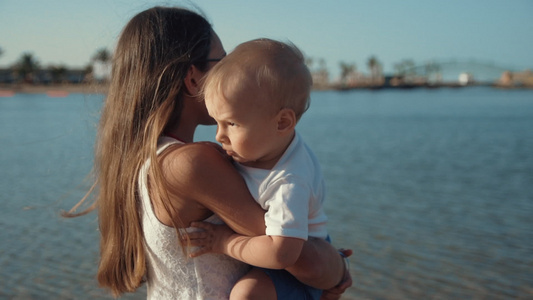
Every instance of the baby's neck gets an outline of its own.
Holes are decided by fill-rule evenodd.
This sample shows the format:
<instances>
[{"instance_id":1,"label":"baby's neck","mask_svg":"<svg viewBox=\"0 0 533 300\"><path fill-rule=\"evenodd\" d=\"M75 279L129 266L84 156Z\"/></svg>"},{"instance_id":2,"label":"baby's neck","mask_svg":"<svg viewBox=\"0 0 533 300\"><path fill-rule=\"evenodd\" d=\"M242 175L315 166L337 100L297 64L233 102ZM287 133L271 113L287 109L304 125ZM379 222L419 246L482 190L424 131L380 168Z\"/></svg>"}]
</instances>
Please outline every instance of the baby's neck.
<instances>
[{"instance_id":1,"label":"baby's neck","mask_svg":"<svg viewBox=\"0 0 533 300\"><path fill-rule=\"evenodd\" d=\"M291 144L295 136L295 132L292 132L276 151L270 154L271 155L263 159L256 161L241 163L243 165L249 167L269 170L273 169L285 153L287 149Z\"/></svg>"}]
</instances>

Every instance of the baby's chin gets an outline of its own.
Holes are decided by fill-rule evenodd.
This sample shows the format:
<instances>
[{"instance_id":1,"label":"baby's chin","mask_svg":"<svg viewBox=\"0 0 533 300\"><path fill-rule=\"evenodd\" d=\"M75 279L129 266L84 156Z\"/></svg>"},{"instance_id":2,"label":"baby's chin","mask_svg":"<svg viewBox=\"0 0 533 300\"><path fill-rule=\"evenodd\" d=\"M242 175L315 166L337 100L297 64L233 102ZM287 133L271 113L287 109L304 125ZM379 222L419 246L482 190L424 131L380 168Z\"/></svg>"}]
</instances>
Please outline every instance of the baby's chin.
<instances>
[{"instance_id":1,"label":"baby's chin","mask_svg":"<svg viewBox=\"0 0 533 300\"><path fill-rule=\"evenodd\" d=\"M233 158L233 160L243 165L246 165L252 163L251 161L243 158L234 154L233 155L229 155Z\"/></svg>"},{"instance_id":2,"label":"baby's chin","mask_svg":"<svg viewBox=\"0 0 533 300\"><path fill-rule=\"evenodd\" d=\"M256 162L236 155L234 154L235 155L231 155L231 156L235 162L237 162L242 165L251 167L255 167L254 166Z\"/></svg>"}]
</instances>

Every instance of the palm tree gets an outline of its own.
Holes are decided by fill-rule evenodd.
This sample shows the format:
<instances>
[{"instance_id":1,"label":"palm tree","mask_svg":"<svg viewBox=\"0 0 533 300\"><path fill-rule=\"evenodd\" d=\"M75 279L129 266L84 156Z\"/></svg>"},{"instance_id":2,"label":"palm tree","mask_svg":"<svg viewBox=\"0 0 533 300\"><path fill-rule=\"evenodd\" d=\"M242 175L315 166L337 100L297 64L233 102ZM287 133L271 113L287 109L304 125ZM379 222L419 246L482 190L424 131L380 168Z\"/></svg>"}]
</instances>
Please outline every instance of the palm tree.
<instances>
[{"instance_id":1,"label":"palm tree","mask_svg":"<svg viewBox=\"0 0 533 300\"><path fill-rule=\"evenodd\" d=\"M107 48L100 48L93 57L92 70L92 75L95 80L99 82L105 82L109 79L110 69L110 65L112 56L111 55Z\"/></svg>"},{"instance_id":2,"label":"palm tree","mask_svg":"<svg viewBox=\"0 0 533 300\"><path fill-rule=\"evenodd\" d=\"M327 86L329 83L329 74L327 66L325 59L321 58L319 60L319 66L317 71L316 72L317 76L319 79L319 83L323 86Z\"/></svg>"},{"instance_id":3,"label":"palm tree","mask_svg":"<svg viewBox=\"0 0 533 300\"><path fill-rule=\"evenodd\" d=\"M322 72L327 72L327 64L324 58L320 58L319 61L319 71Z\"/></svg>"},{"instance_id":4,"label":"palm tree","mask_svg":"<svg viewBox=\"0 0 533 300\"><path fill-rule=\"evenodd\" d=\"M65 66L61 65L59 66L50 66L49 69L50 73L52 77L52 81L55 83L59 83L64 80L65 80L65 76L67 72L67 68Z\"/></svg>"},{"instance_id":5,"label":"palm tree","mask_svg":"<svg viewBox=\"0 0 533 300\"><path fill-rule=\"evenodd\" d=\"M354 63L348 64L350 63L340 62L341 74L341 82L345 85L347 85L348 81L349 78L354 76L356 70L356 66Z\"/></svg>"},{"instance_id":6,"label":"palm tree","mask_svg":"<svg viewBox=\"0 0 533 300\"><path fill-rule=\"evenodd\" d=\"M313 82L313 87L320 89L326 87L328 83L328 79L329 75L327 69L326 63L323 58L317 59L310 57L306 57L305 63L309 70L311 74ZM318 60L318 67L315 65Z\"/></svg>"},{"instance_id":7,"label":"palm tree","mask_svg":"<svg viewBox=\"0 0 533 300\"><path fill-rule=\"evenodd\" d=\"M18 63L16 64L15 69L21 79L22 78L25 82L32 83L34 82L35 73L39 68L39 63L34 57L32 53L27 52L23 53Z\"/></svg>"},{"instance_id":8,"label":"palm tree","mask_svg":"<svg viewBox=\"0 0 533 300\"><path fill-rule=\"evenodd\" d=\"M382 71L381 72L382 67L379 61L375 56L371 56L369 59L367 64L369 69L371 73L371 78L373 83L378 79L382 76L381 75Z\"/></svg>"},{"instance_id":9,"label":"palm tree","mask_svg":"<svg viewBox=\"0 0 533 300\"><path fill-rule=\"evenodd\" d=\"M107 48L102 48L98 50L97 50L96 54L93 57L93 61L96 61L104 63L108 63L111 59L111 55Z\"/></svg>"},{"instance_id":10,"label":"palm tree","mask_svg":"<svg viewBox=\"0 0 533 300\"><path fill-rule=\"evenodd\" d=\"M308 68L310 71L310 72L314 71L311 69L313 69L314 59L311 57L306 57L305 59L305 63Z\"/></svg>"}]
</instances>

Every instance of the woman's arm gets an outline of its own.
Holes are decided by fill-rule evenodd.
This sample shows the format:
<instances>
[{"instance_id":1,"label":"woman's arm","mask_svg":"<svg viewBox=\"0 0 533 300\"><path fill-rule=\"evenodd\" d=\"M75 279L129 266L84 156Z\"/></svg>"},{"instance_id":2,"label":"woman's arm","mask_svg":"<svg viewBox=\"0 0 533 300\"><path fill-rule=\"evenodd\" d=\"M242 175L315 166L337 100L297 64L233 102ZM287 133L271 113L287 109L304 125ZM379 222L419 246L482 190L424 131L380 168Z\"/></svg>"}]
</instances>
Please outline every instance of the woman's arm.
<instances>
[{"instance_id":1,"label":"woman's arm","mask_svg":"<svg viewBox=\"0 0 533 300\"><path fill-rule=\"evenodd\" d=\"M320 300L336 300L340 299L342 295L348 288L352 286L352 278L349 271L349 266L348 259L354 252L350 249L339 249L339 253L343 258L345 262L345 269L344 276L341 282L336 286L327 290L324 290L321 296Z\"/></svg>"},{"instance_id":2,"label":"woman's arm","mask_svg":"<svg viewBox=\"0 0 533 300\"><path fill-rule=\"evenodd\" d=\"M243 179L230 162L212 146L204 143L192 143L180 147L170 152L162 163L165 176L170 183L171 193L179 196L182 200L192 203L198 203L216 214L231 228L238 233L249 236L265 235L264 211L251 195Z\"/></svg>"},{"instance_id":3,"label":"woman's arm","mask_svg":"<svg viewBox=\"0 0 533 300\"><path fill-rule=\"evenodd\" d=\"M171 180L173 192L183 198L199 203L216 214L231 228L236 232L247 236L264 235L265 231L264 212L251 195L243 179L230 162L219 153L214 147L201 143L185 145L171 152L165 160L165 169L175 175L177 180ZM341 257L333 246L325 241L318 239L309 239L304 245L301 255L295 264L286 269L301 281L316 288L328 289L338 284L344 274L344 265Z\"/></svg>"},{"instance_id":4,"label":"woman's arm","mask_svg":"<svg viewBox=\"0 0 533 300\"><path fill-rule=\"evenodd\" d=\"M297 262L292 266L285 269L305 284L321 289L329 289L334 287L340 283L345 275L345 268L343 259L339 253L331 244L324 240L310 237L307 243L306 241Z\"/></svg>"}]
</instances>

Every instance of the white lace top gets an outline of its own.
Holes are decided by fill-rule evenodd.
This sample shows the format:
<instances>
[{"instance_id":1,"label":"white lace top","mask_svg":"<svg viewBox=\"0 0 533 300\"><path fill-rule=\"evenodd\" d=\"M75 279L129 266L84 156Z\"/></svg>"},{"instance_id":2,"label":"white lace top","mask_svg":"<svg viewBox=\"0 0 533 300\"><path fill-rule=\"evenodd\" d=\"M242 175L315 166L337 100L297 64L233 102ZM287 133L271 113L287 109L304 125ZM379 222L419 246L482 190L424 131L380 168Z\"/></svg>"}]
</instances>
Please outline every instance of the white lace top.
<instances>
[{"instance_id":1,"label":"white lace top","mask_svg":"<svg viewBox=\"0 0 533 300\"><path fill-rule=\"evenodd\" d=\"M142 222L144 234L147 259L147 299L228 299L231 289L238 279L249 270L249 266L222 254L206 254L196 258L189 258L183 254L175 229L159 222L153 210L147 187L147 169L151 161L147 161L141 171L139 179L139 190L141 197ZM171 138L161 137L158 144L158 154L170 145L179 142ZM218 217L214 215L205 220L214 223L223 223ZM185 230L192 231L192 227Z\"/></svg>"}]
</instances>

